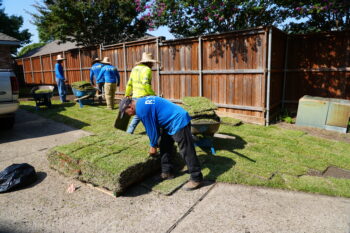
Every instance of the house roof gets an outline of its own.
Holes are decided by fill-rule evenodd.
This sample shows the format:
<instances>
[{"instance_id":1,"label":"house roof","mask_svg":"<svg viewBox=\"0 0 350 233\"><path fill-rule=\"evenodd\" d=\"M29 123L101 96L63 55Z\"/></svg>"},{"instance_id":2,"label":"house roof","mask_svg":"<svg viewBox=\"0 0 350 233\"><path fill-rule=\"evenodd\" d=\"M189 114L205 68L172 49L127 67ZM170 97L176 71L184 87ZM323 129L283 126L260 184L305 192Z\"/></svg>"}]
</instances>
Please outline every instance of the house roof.
<instances>
[{"instance_id":1,"label":"house roof","mask_svg":"<svg viewBox=\"0 0 350 233\"><path fill-rule=\"evenodd\" d=\"M41 47L39 47L29 51L25 54L18 58L32 57L37 56L44 55L66 51L73 49L79 48L83 48L83 46L78 46L74 43L76 42L70 42L68 41L64 43L59 43L58 39L54 41L49 43ZM138 39L139 40L155 37L145 33L147 34L143 37Z\"/></svg>"},{"instance_id":2,"label":"house roof","mask_svg":"<svg viewBox=\"0 0 350 233\"><path fill-rule=\"evenodd\" d=\"M70 42L68 41L64 43L59 43L58 39L42 46L31 50L22 56L21 55L22 58L27 57L37 56L50 54L52 53L56 53L65 51L77 48L80 48L80 46L76 46L74 42Z\"/></svg>"},{"instance_id":3,"label":"house roof","mask_svg":"<svg viewBox=\"0 0 350 233\"><path fill-rule=\"evenodd\" d=\"M0 32L0 45L19 45L20 43L20 41L15 38L12 37Z\"/></svg>"}]
</instances>

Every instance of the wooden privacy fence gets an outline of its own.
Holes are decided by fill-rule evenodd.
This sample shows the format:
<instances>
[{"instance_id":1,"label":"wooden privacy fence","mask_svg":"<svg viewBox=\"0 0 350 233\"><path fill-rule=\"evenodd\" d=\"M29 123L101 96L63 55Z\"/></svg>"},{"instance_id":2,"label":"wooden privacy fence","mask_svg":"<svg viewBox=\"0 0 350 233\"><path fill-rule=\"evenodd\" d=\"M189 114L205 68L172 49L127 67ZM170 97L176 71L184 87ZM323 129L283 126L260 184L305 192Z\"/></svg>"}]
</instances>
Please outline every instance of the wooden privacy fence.
<instances>
[{"instance_id":1,"label":"wooden privacy fence","mask_svg":"<svg viewBox=\"0 0 350 233\"><path fill-rule=\"evenodd\" d=\"M305 35L296 35L287 37L287 54L285 62L286 64L284 82L284 92L282 100L282 104L296 103L302 96L307 95L326 97L331 98L350 99L350 31L337 32L319 33Z\"/></svg>"},{"instance_id":2,"label":"wooden privacy fence","mask_svg":"<svg viewBox=\"0 0 350 233\"><path fill-rule=\"evenodd\" d=\"M161 37L112 45L70 50L61 52L67 59L64 63L64 70L69 83L84 80L88 81L92 59L96 56L104 57L108 56L119 71L121 78L116 94L119 99L124 95L125 87L131 71L136 62L140 60L143 52L151 52L160 63L152 68L153 74L152 86L156 93L175 102L180 102L184 96L203 96L210 99L219 106L219 110L239 119L259 124L268 124L273 117L278 113L283 104L298 100L305 93L295 91L300 89L298 82L306 76L294 74L299 72L303 74L305 67L309 70L313 63L297 63L299 55L297 47L301 44L310 43L302 37L291 37L277 29L273 27L260 27L254 29L175 40L165 40ZM55 84L54 71L55 58L59 53L33 57L17 59L17 64L23 68L24 79L27 84ZM350 69L346 68L341 70L348 77ZM345 59L349 59L349 46L346 51ZM311 55L315 55L311 53L304 53L304 59ZM342 51L343 43L338 45L339 51ZM349 38L343 40L350 46L349 45ZM349 79L347 79L347 89L349 86ZM304 46L306 51L309 46Z\"/></svg>"}]
</instances>

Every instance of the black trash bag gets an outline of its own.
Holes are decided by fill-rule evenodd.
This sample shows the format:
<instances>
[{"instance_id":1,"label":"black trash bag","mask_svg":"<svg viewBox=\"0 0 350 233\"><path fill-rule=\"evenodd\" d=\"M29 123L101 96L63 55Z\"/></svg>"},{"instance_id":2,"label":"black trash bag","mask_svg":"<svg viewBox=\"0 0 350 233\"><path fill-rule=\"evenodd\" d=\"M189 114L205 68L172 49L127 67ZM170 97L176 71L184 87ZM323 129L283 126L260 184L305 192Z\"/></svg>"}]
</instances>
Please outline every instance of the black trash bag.
<instances>
[{"instance_id":1,"label":"black trash bag","mask_svg":"<svg viewBox=\"0 0 350 233\"><path fill-rule=\"evenodd\" d=\"M23 164L13 164L2 171L0 173L0 193L9 191L9 190L17 188L21 188L33 183L37 180L37 176L34 167L26 163L21 163Z\"/></svg>"}]
</instances>

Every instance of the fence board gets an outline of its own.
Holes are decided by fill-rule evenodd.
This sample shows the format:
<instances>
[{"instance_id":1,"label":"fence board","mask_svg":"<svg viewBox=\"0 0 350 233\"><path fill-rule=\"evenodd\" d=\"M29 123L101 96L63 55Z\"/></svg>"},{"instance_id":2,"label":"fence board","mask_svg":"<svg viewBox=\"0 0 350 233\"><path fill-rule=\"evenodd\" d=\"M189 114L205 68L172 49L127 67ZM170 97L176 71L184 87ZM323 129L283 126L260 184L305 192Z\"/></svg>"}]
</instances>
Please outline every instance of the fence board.
<instances>
[{"instance_id":1,"label":"fence board","mask_svg":"<svg viewBox=\"0 0 350 233\"><path fill-rule=\"evenodd\" d=\"M350 59L350 31L339 32L319 33L307 35L290 36L288 47L288 61L285 87L286 85L285 100L288 103L296 103L304 95L320 96L337 98L350 99L348 78L350 71L349 63Z\"/></svg>"}]
</instances>

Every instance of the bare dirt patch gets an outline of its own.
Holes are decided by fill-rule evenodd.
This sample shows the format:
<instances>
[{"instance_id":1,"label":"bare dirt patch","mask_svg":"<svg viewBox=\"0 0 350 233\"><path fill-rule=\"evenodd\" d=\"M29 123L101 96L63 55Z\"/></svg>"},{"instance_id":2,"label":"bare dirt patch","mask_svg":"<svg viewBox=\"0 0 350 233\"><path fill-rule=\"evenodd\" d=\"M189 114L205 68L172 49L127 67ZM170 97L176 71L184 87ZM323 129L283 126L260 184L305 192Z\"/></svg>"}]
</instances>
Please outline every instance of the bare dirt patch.
<instances>
[{"instance_id":1,"label":"bare dirt patch","mask_svg":"<svg viewBox=\"0 0 350 233\"><path fill-rule=\"evenodd\" d=\"M320 171L312 169L309 170L306 175L313 176L326 177L330 177L346 179L350 179L350 171L333 166L328 166L324 171Z\"/></svg>"},{"instance_id":2,"label":"bare dirt patch","mask_svg":"<svg viewBox=\"0 0 350 233\"><path fill-rule=\"evenodd\" d=\"M281 123L277 123L276 125L282 128L294 130L300 130L310 135L314 136L331 140L340 141L348 143L350 143L350 135L348 132L347 134L335 132L336 131L331 131L323 129L316 128L310 127L298 126L294 124L290 124L283 122L279 122Z\"/></svg>"},{"instance_id":3,"label":"bare dirt patch","mask_svg":"<svg viewBox=\"0 0 350 233\"><path fill-rule=\"evenodd\" d=\"M332 166L330 166L324 171L323 176L327 177L328 176L334 177L337 178L350 179L350 171L348 170L347 170Z\"/></svg>"}]
</instances>

